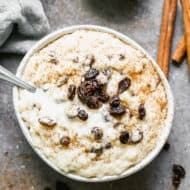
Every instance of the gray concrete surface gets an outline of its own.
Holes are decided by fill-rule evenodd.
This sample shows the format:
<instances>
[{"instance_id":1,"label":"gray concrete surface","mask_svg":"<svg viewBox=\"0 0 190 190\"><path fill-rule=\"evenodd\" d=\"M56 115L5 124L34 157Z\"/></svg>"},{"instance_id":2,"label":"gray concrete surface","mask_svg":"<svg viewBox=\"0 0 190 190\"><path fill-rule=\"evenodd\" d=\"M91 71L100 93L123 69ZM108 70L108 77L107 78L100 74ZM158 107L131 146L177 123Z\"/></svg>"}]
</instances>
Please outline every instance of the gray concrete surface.
<instances>
[{"instance_id":1,"label":"gray concrete surface","mask_svg":"<svg viewBox=\"0 0 190 190\"><path fill-rule=\"evenodd\" d=\"M22 134L15 117L12 104L11 88L6 82L0 81L0 174L0 190L44 190L45 186L54 190L56 181L60 180L65 182L70 186L71 190L154 190L171 190L172 163L177 163L182 164L185 168L187 173L186 177L182 182L179 188L181 190L186 190L190 189L190 131L190 105L190 83L186 61L184 61L182 65L178 67L171 65L169 79L175 98L175 114L172 133L169 138L171 146L168 152L163 151L151 164L140 172L134 175L121 180L107 183L100 183L93 184L76 182L61 176L55 172L39 159L28 144ZM50 21L52 27L52 31L58 28L75 24L96 24L110 27L124 33L135 40L140 44L156 59L157 47L163 0L42 0L46 12ZM14 72L23 56L15 55L0 55L0 64ZM174 41L173 48L183 32L183 29L180 6L178 6L178 10Z\"/></svg>"}]
</instances>

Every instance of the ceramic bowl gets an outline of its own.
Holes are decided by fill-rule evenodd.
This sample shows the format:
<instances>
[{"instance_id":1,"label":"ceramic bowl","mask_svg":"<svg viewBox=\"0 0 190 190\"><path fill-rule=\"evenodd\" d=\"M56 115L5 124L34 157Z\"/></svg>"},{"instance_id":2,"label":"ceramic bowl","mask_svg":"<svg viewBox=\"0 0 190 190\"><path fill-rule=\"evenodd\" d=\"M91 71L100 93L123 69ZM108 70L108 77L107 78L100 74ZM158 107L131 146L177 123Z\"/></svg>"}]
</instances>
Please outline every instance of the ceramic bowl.
<instances>
[{"instance_id":1,"label":"ceramic bowl","mask_svg":"<svg viewBox=\"0 0 190 190\"><path fill-rule=\"evenodd\" d=\"M76 175L75 174L67 173L61 170L52 163L42 154L41 154L39 150L32 146L32 140L28 130L23 122L19 113L18 106L18 88L16 87L13 88L13 101L16 115L21 129L28 142L43 161L49 165L52 168L61 174L72 179L85 182L102 182L115 180L126 177L135 173L141 170L151 162L159 153L162 149L167 140L168 137L171 130L174 113L174 105L173 96L171 91L170 86L166 78L161 70L157 64L145 50L139 45L130 38L114 30L104 27L92 25L78 25L64 28L54 32L46 36L36 43L27 53L24 57L19 66L16 75L20 78L30 57L37 51L49 43L61 36L65 34L71 33L77 30L85 29L92 30L109 33L113 34L116 37L129 44L133 47L145 53L147 57L151 60L153 65L155 69L159 75L162 81L166 91L168 103L168 111L167 115L165 132L162 134L163 136L156 146L153 151L149 153L146 157L137 164L123 172L122 174L114 176L108 176L100 178L87 178Z\"/></svg>"}]
</instances>

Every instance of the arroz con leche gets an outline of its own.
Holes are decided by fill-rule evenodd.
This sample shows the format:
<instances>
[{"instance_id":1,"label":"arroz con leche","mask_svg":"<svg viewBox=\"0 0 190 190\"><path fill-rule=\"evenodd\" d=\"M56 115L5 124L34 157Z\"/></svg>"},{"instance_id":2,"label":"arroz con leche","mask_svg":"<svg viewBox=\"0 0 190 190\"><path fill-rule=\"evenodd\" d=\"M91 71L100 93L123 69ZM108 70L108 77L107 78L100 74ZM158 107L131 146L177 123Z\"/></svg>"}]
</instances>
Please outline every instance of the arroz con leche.
<instances>
[{"instance_id":1,"label":"arroz con leche","mask_svg":"<svg viewBox=\"0 0 190 190\"><path fill-rule=\"evenodd\" d=\"M24 123L28 130L32 140L32 145L42 153L53 165L67 173L71 173L88 178L118 175L137 164L149 154L157 145L162 137L168 112L168 106L166 92L162 81L153 66L151 61L144 53L119 39L109 33L90 30L79 30L62 36L47 45L32 55L27 64L23 74L23 79L38 87L37 93L31 93L19 88L19 102L18 106L19 112Z\"/></svg>"}]
</instances>

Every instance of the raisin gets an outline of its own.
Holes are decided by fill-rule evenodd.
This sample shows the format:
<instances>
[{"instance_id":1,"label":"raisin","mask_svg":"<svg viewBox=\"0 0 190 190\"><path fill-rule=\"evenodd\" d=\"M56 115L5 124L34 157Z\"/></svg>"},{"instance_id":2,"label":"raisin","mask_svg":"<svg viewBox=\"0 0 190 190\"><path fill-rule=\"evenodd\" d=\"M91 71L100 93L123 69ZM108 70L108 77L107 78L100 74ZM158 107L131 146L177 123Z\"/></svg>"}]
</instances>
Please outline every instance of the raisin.
<instances>
[{"instance_id":1,"label":"raisin","mask_svg":"<svg viewBox=\"0 0 190 190\"><path fill-rule=\"evenodd\" d=\"M86 103L88 107L92 109L96 109L100 107L101 105L102 104L98 101L97 97L91 97L87 98L87 99Z\"/></svg>"},{"instance_id":2,"label":"raisin","mask_svg":"<svg viewBox=\"0 0 190 190\"><path fill-rule=\"evenodd\" d=\"M173 167L173 174L172 181L173 185L177 188L180 184L181 180L181 178L184 178L186 173L184 168L180 165L174 164Z\"/></svg>"},{"instance_id":3,"label":"raisin","mask_svg":"<svg viewBox=\"0 0 190 190\"><path fill-rule=\"evenodd\" d=\"M178 177L184 178L185 177L185 173L186 173L184 168L180 165L174 164L173 167L173 172L174 174L180 176Z\"/></svg>"},{"instance_id":4,"label":"raisin","mask_svg":"<svg viewBox=\"0 0 190 190\"><path fill-rule=\"evenodd\" d=\"M97 155L95 156L100 156L103 152L103 148L102 147L98 148L92 147L91 151L89 152L94 153Z\"/></svg>"},{"instance_id":5,"label":"raisin","mask_svg":"<svg viewBox=\"0 0 190 190\"><path fill-rule=\"evenodd\" d=\"M121 116L126 113L126 111L125 106L124 106L120 104L116 107L111 107L109 111L112 116Z\"/></svg>"},{"instance_id":6,"label":"raisin","mask_svg":"<svg viewBox=\"0 0 190 190\"><path fill-rule=\"evenodd\" d=\"M91 132L93 135L95 139L96 140L100 140L103 136L103 130L101 128L97 127L93 127L91 131Z\"/></svg>"},{"instance_id":7,"label":"raisin","mask_svg":"<svg viewBox=\"0 0 190 190\"><path fill-rule=\"evenodd\" d=\"M83 88L80 86L79 86L77 90L77 94L79 99L84 103L85 103L85 96Z\"/></svg>"},{"instance_id":8,"label":"raisin","mask_svg":"<svg viewBox=\"0 0 190 190\"><path fill-rule=\"evenodd\" d=\"M50 62L55 65L57 65L58 61L57 59L54 51L50 52L50 56L49 54L50 58Z\"/></svg>"},{"instance_id":9,"label":"raisin","mask_svg":"<svg viewBox=\"0 0 190 190\"><path fill-rule=\"evenodd\" d=\"M127 77L125 78L119 82L118 89L118 93L122 93L130 87L131 83L131 79Z\"/></svg>"},{"instance_id":10,"label":"raisin","mask_svg":"<svg viewBox=\"0 0 190 190\"><path fill-rule=\"evenodd\" d=\"M51 63L56 65L57 63L57 59L54 57L53 56L50 60Z\"/></svg>"},{"instance_id":11,"label":"raisin","mask_svg":"<svg viewBox=\"0 0 190 190\"><path fill-rule=\"evenodd\" d=\"M138 108L138 113L140 121L141 120L143 120L143 118L144 118L146 114L146 110L145 109L144 104L140 104Z\"/></svg>"},{"instance_id":12,"label":"raisin","mask_svg":"<svg viewBox=\"0 0 190 190\"><path fill-rule=\"evenodd\" d=\"M126 144L128 142L129 138L129 133L126 131L125 131L121 133L119 139L122 144Z\"/></svg>"},{"instance_id":13,"label":"raisin","mask_svg":"<svg viewBox=\"0 0 190 190\"><path fill-rule=\"evenodd\" d=\"M124 54L120 54L119 56L119 60L124 60L125 59L125 55Z\"/></svg>"},{"instance_id":14,"label":"raisin","mask_svg":"<svg viewBox=\"0 0 190 190\"><path fill-rule=\"evenodd\" d=\"M91 80L93 81L86 81L82 82L80 86L78 87L78 91L77 91L79 99L84 103L86 103L86 99L87 101L88 97L93 96L95 91L97 90L98 86L98 84L96 80Z\"/></svg>"},{"instance_id":15,"label":"raisin","mask_svg":"<svg viewBox=\"0 0 190 190\"><path fill-rule=\"evenodd\" d=\"M55 55L56 54L51 54L50 57L50 62L55 65L57 65L58 61Z\"/></svg>"},{"instance_id":16,"label":"raisin","mask_svg":"<svg viewBox=\"0 0 190 190\"><path fill-rule=\"evenodd\" d=\"M87 81L85 84L85 89L88 96L94 95L95 91L96 93L99 88L100 90L100 87L97 80L90 80L92 81Z\"/></svg>"},{"instance_id":17,"label":"raisin","mask_svg":"<svg viewBox=\"0 0 190 190\"><path fill-rule=\"evenodd\" d=\"M170 144L167 142L166 142L163 148L163 150L168 151L170 148Z\"/></svg>"},{"instance_id":18,"label":"raisin","mask_svg":"<svg viewBox=\"0 0 190 190\"><path fill-rule=\"evenodd\" d=\"M84 104L85 102L86 96L87 96L85 87L84 87L83 83L78 87L77 91L78 97Z\"/></svg>"},{"instance_id":19,"label":"raisin","mask_svg":"<svg viewBox=\"0 0 190 190\"><path fill-rule=\"evenodd\" d=\"M67 136L63 136L60 140L60 144L66 146L68 146L70 143L70 138Z\"/></svg>"},{"instance_id":20,"label":"raisin","mask_svg":"<svg viewBox=\"0 0 190 190\"><path fill-rule=\"evenodd\" d=\"M81 82L81 83L77 90L78 98L91 109L95 109L99 108L102 104L102 102L107 102L109 100L109 96L106 94L105 90L105 86L100 84L99 84L97 80L91 79L93 80L87 81Z\"/></svg>"},{"instance_id":21,"label":"raisin","mask_svg":"<svg viewBox=\"0 0 190 190\"><path fill-rule=\"evenodd\" d=\"M109 96L103 92L101 92L100 94L99 92L98 99L98 100L104 103L105 103L109 100Z\"/></svg>"},{"instance_id":22,"label":"raisin","mask_svg":"<svg viewBox=\"0 0 190 190\"><path fill-rule=\"evenodd\" d=\"M68 93L68 99L73 100L75 95L76 90L76 86L72 84L70 86L69 84Z\"/></svg>"},{"instance_id":23,"label":"raisin","mask_svg":"<svg viewBox=\"0 0 190 190\"><path fill-rule=\"evenodd\" d=\"M56 125L56 124L55 120L47 116L43 116L45 117L41 117L38 119L39 123L43 125L48 127L52 127Z\"/></svg>"},{"instance_id":24,"label":"raisin","mask_svg":"<svg viewBox=\"0 0 190 190\"><path fill-rule=\"evenodd\" d=\"M104 147L106 149L110 149L112 146L112 144L110 143L106 143Z\"/></svg>"},{"instance_id":25,"label":"raisin","mask_svg":"<svg viewBox=\"0 0 190 190\"><path fill-rule=\"evenodd\" d=\"M120 104L120 100L119 96L115 95L110 99L109 105L110 103L110 106L115 107L119 106Z\"/></svg>"},{"instance_id":26,"label":"raisin","mask_svg":"<svg viewBox=\"0 0 190 190\"><path fill-rule=\"evenodd\" d=\"M79 110L77 116L82 120L87 120L88 119L88 115L85 110Z\"/></svg>"},{"instance_id":27,"label":"raisin","mask_svg":"<svg viewBox=\"0 0 190 190\"><path fill-rule=\"evenodd\" d=\"M86 80L90 80L96 77L99 73L99 71L97 69L93 68L92 68L86 72L85 77Z\"/></svg>"}]
</instances>

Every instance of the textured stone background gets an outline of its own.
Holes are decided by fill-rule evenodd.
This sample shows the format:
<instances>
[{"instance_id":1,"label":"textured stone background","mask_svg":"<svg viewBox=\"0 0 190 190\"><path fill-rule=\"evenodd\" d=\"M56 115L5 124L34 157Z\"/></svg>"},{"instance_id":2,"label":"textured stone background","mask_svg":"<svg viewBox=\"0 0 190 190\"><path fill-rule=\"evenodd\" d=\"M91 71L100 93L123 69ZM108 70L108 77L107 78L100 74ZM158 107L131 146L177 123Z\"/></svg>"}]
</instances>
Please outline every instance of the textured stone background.
<instances>
[{"instance_id":1,"label":"textured stone background","mask_svg":"<svg viewBox=\"0 0 190 190\"><path fill-rule=\"evenodd\" d=\"M179 67L171 65L169 79L175 98L175 115L172 132L169 139L172 148L167 152L163 151L150 165L137 174L124 179L108 183L92 184L76 182L63 177L55 172L39 159L28 144L22 134L15 117L12 104L12 97L11 86L0 80L0 174L0 190L44 190L45 187L49 187L53 190L55 189L55 184L57 180L65 181L70 186L71 190L127 190L171 190L171 169L173 163L181 163L186 169L187 175L180 186L179 190L186 190L190 189L190 166L189 162L190 158L190 127L189 129L190 117L189 115L190 111L190 83L186 61ZM66 26L77 24L96 24L110 27L119 31L127 35L132 38L140 44L156 59L156 55L163 0L42 0L46 12L53 30ZM14 73L23 56L13 55L0 55L0 63ZM178 11L174 41L173 48L181 36L183 30L180 5Z\"/></svg>"}]
</instances>

